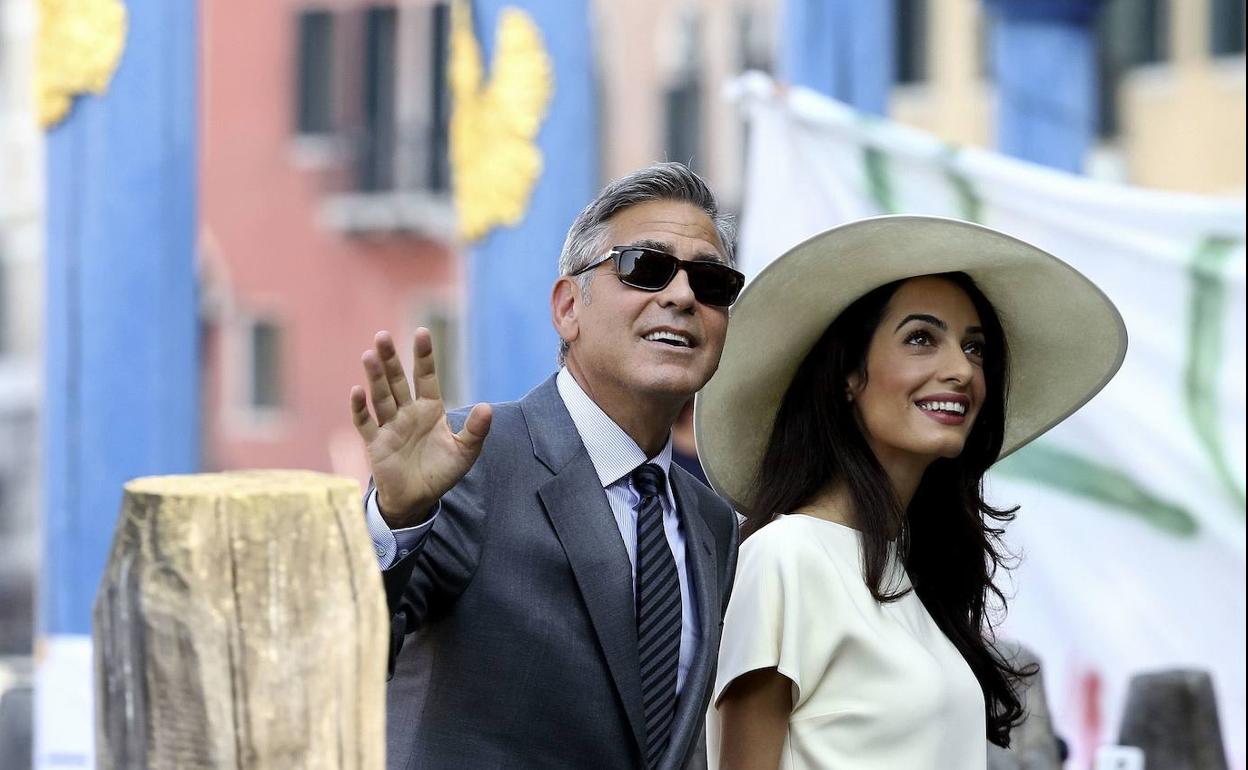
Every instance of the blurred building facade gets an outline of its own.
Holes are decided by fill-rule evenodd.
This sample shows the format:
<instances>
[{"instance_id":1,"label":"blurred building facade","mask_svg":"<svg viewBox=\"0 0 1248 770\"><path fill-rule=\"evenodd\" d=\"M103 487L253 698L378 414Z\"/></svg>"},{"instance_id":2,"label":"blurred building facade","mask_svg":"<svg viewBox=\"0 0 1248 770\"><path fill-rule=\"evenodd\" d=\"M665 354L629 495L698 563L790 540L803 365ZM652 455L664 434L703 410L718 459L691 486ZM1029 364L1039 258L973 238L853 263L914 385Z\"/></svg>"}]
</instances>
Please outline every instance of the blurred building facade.
<instances>
[{"instance_id":1,"label":"blurred building facade","mask_svg":"<svg viewBox=\"0 0 1248 770\"><path fill-rule=\"evenodd\" d=\"M34 0L0 0L0 655L29 655L32 643L34 578L38 555L36 510L40 483L39 414L42 327L43 165L41 135L36 127L31 86L35 12Z\"/></svg>"},{"instance_id":2,"label":"blurred building facade","mask_svg":"<svg viewBox=\"0 0 1248 770\"><path fill-rule=\"evenodd\" d=\"M417 324L432 327L449 401L456 402L459 389L460 263L455 246L446 157L448 105L444 67L449 17L447 4L430 0L383 3L362 1L251 3L236 1L203 4L200 264L203 330L204 468L299 467L367 476L359 442L349 419L348 388L364 381L359 359L377 329L389 329L405 348Z\"/></svg>"},{"instance_id":3,"label":"blurred building facade","mask_svg":"<svg viewBox=\"0 0 1248 770\"><path fill-rule=\"evenodd\" d=\"M235 2L204 5L203 109L200 165L205 469L295 465L364 475L358 443L346 418L346 392L360 377L357 358L377 328L391 329L404 344L417 324L433 326L450 402L467 399L460 344L463 314L462 265L449 196L446 61L450 4L444 0L337 0L315 3L291 0L257 7ZM784 0L640 0L628 3L594 0L602 181L660 159L684 160L708 178L728 210L738 209L746 139L743 122L724 91L735 76L750 69L775 71L785 10ZM1243 0L1106 0L1097 31L1101 62L1100 146L1088 166L1089 173L1132 183L1202 192L1242 190L1244 117ZM927 0L894 0L895 82L889 98L890 116L955 143L994 145L994 96L986 35L992 11L980 0Z\"/></svg>"},{"instance_id":4,"label":"blurred building facade","mask_svg":"<svg viewBox=\"0 0 1248 770\"><path fill-rule=\"evenodd\" d=\"M707 178L725 208L734 210L739 206L745 147L744 123L725 91L732 79L749 70L772 72L775 68L780 18L784 3L779 0L638 0L626 3L594 0L601 104L600 137L603 180L611 180L657 160L683 161Z\"/></svg>"},{"instance_id":5,"label":"blurred building facade","mask_svg":"<svg viewBox=\"0 0 1248 770\"><path fill-rule=\"evenodd\" d=\"M1245 182L1245 0L1105 0L1095 30L1098 64L1097 146L1084 168L1089 175L1136 185L1200 193L1242 193ZM890 116L954 143L993 148L995 132L995 99L987 31L993 15L982 0L940 0L939 5L931 0L896 0L896 84L890 98Z\"/></svg>"},{"instance_id":6,"label":"blurred building facade","mask_svg":"<svg viewBox=\"0 0 1248 770\"><path fill-rule=\"evenodd\" d=\"M450 2L435 0L292 2L276 4L213 3L204 5L200 179L204 469L294 466L366 475L345 403L349 385L363 381L358 359L376 329L389 329L404 343L418 324L433 328L445 394L453 405L468 397L460 345L463 325L462 258L449 197L447 56ZM685 160L711 179L728 209L736 206L744 149L742 122L721 89L733 76L750 69L771 70L775 44L775 0L617 3L595 0L602 181L662 158Z\"/></svg>"},{"instance_id":7,"label":"blurred building facade","mask_svg":"<svg viewBox=\"0 0 1248 770\"><path fill-rule=\"evenodd\" d=\"M204 470L285 465L365 474L346 406L348 388L362 379L357 359L376 329L389 328L404 345L417 324L434 328L448 401L467 399L462 359L462 267L449 195L447 63L449 0L291 0L256 5L235 1L203 4L199 184ZM708 177L727 209L738 209L746 138L743 124L724 87L746 70L777 71L785 0L593 0L602 181L659 159L684 160ZM1097 29L1100 63L1099 147L1089 162L1089 173L1136 184L1197 192L1242 192L1245 174L1244 0L1106 0ZM0 397L0 591L17 590L0 605L24 618L12 644L28 647L38 488L38 395L42 284L42 154L30 104L31 50L36 21L34 0L0 0ZM994 94L986 32L993 18L982 0L893 0L895 42L889 115L954 143L994 145ZM0 651L10 639L0 617Z\"/></svg>"},{"instance_id":8,"label":"blurred building facade","mask_svg":"<svg viewBox=\"0 0 1248 770\"><path fill-rule=\"evenodd\" d=\"M1244 0L1104 0L1095 29L1099 99L1094 130L1097 141L1084 170L1092 176L1143 186L1203 193L1241 193L1245 183L1245 109ZM742 124L724 93L725 84L745 69L777 70L786 6L784 0L703 0L618 2L596 0L604 178L612 178L658 158L688 161L708 178L730 208L738 202L744 139ZM894 61L880 63L893 69L895 83L889 95L889 117L930 132L951 143L995 147L996 114L989 35L994 11L982 0L893 0Z\"/></svg>"}]
</instances>

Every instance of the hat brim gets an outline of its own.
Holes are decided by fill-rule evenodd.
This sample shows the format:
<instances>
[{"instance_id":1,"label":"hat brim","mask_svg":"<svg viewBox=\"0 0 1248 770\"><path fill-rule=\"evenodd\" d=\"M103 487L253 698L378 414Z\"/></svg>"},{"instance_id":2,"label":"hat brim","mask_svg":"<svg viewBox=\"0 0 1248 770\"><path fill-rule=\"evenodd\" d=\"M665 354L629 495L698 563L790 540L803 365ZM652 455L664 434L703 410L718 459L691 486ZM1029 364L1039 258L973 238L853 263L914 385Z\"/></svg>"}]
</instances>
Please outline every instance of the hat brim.
<instances>
[{"instance_id":1,"label":"hat brim","mask_svg":"<svg viewBox=\"0 0 1248 770\"><path fill-rule=\"evenodd\" d=\"M853 221L811 237L776 259L749 283L734 306L720 366L695 401L695 434L701 464L713 488L741 510L749 510L758 468L771 434L775 416L797 369L823 332L845 308L872 289L900 279L956 271L970 275L997 311L1010 351L1010 379L1002 457L1041 435L1081 407L1107 384L1122 364L1127 348L1127 330L1115 306L1095 284L1058 258L1019 239L970 222L931 216L891 215Z\"/></svg>"}]
</instances>

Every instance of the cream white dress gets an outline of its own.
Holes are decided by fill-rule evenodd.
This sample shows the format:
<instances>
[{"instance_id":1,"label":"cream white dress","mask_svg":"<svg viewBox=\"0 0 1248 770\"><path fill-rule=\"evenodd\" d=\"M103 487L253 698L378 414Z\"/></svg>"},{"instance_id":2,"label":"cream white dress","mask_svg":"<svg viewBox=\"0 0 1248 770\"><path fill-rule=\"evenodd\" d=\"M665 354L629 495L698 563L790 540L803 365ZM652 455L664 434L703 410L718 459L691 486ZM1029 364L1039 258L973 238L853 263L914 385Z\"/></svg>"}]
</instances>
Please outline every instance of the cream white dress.
<instances>
[{"instance_id":1,"label":"cream white dress","mask_svg":"<svg viewBox=\"0 0 1248 770\"><path fill-rule=\"evenodd\" d=\"M720 725L715 705L733 679L756 669L774 667L792 681L793 707L780 763L781 770L986 770L987 756L984 698L975 676L912 591L898 601L880 605L867 589L862 576L859 533L852 528L809 516L791 513L770 523L742 543L734 586L725 619L716 681L707 724L707 743L711 770L718 767ZM893 558L894 585L910 586L909 579Z\"/></svg>"}]
</instances>

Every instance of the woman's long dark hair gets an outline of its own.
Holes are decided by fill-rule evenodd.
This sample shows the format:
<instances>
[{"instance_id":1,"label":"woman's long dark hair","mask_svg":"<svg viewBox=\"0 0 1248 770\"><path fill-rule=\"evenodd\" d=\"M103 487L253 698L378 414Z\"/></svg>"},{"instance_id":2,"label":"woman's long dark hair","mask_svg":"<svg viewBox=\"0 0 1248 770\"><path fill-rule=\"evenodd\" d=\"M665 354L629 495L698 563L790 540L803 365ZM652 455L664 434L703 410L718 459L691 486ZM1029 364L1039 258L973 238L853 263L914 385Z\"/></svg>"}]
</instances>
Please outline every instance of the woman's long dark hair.
<instances>
[{"instance_id":1,"label":"woman's long dark hair","mask_svg":"<svg viewBox=\"0 0 1248 770\"><path fill-rule=\"evenodd\" d=\"M968 275L959 272L938 275L967 292L979 316L985 337L984 370L987 396L960 456L935 460L927 469L908 508L903 511L886 474L861 432L853 404L847 398L849 376L856 373L865 380L868 347L892 297L905 280L884 285L859 298L836 318L802 362L782 402L756 481L757 493L743 529L747 537L779 514L793 511L826 489L844 482L851 496L862 543L864 581L878 602L895 601L907 592L892 589L888 561L889 539L895 536L898 551L918 598L973 671L985 697L988 740L1008 748L1010 729L1022 721L1023 710L1014 685L1035 669L1016 669L995 650L988 611L993 598L1003 614L1007 601L993 581L998 569L1009 567L999 538L1017 509L996 510L983 499L982 478L1002 448L1008 380L1008 352L1002 327L994 308Z\"/></svg>"}]
</instances>

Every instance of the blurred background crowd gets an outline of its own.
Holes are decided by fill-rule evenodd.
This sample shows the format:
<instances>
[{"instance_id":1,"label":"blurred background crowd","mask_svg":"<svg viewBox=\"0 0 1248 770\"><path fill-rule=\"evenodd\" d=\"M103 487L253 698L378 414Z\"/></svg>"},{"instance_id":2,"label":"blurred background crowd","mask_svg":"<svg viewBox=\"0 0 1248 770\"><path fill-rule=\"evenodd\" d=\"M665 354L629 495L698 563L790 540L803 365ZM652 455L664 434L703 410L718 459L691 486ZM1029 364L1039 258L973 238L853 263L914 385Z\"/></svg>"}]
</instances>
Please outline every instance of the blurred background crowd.
<instances>
[{"instance_id":1,"label":"blurred background crowd","mask_svg":"<svg viewBox=\"0 0 1248 770\"><path fill-rule=\"evenodd\" d=\"M553 334L541 329L536 359L526 344L528 310L512 317L486 306L507 301L502 288L484 294L473 286L492 259L526 264L549 286L569 213L527 222L547 233L517 254L465 235L463 202L456 208L452 133L455 93L453 3L436 0L219 0L193 4L194 66L193 119L193 301L178 311L194 322L194 381L163 384L195 394L192 465L167 471L296 466L366 478L367 470L347 410L347 390L362 379L358 357L378 328L406 341L418 325L434 331L443 393L450 404L518 395L513 385L554 367ZM557 30L547 30L554 60L554 110L576 110L590 135L565 134L557 148L544 144L546 173L562 168L551 153L588 157L585 179L543 179L542 185L566 183L584 204L601 183L659 159L683 160L706 177L726 208L740 213L749 229L751 187L762 184L747 106L760 87L769 100L800 84L847 102L883 131L913 128L949 147L1002 151L1085 177L1128 199L1141 189L1174 194L1164 201L1243 201L1245 182L1245 6L1243 0L880 0L849 35L820 37L819 13L861 14L864 4L790 0L593 0L582 10L590 31L580 63L561 64ZM80 373L58 362L57 329L91 326L92 312L67 322L61 315L56 242L69 237L55 212L78 178L73 159L93 142L122 141L88 129L78 150L48 150L57 124L45 118L37 89L42 17L61 6L86 14L115 0L0 0L0 658L0 690L31 672L38 640L50 631L47 581L64 579L48 566L50 545L77 522L51 510L64 493L53 472L62 465L63 413L54 382ZM1044 16L1070 28L1087 57L1085 77L1071 84L1019 61L1003 61L999 25L1012 16ZM1238 483L1238 527L1233 527L1229 622L1238 624L1238 719L1243 719L1243 453L1230 462L1231 487ZM1019 111L1066 127L1047 160L1011 146L1002 121ZM474 38L485 51L486 77L506 64L495 42L495 14L478 8ZM1006 76L1027 78L1056 94L1052 100L1002 105ZM1243 441L1243 350L1222 394L1240 405L1226 431ZM1242 221L1229 266L1232 304L1244 300ZM119 431L96 439L93 451L125 453L138 436ZM843 63L821 82L809 70L811 45ZM491 322L512 325L521 338L501 340L508 350L484 353ZM526 2L539 24L582 3ZM510 350L526 358L501 379L480 362L506 360ZM1244 768L1243 725L1226 736L1233 765ZM472 150L510 174L507 158L486 141ZM143 89L185 73L150 66ZM126 243L97 244L125 271ZM108 188L110 180L83 167L82 184ZM587 84L572 107L560 101L580 77ZM110 533L118 497L97 512ZM97 575L105 543L84 569ZM142 337L107 340L121 351ZM771 80L742 82L745 72L766 73ZM151 382L119 384L142 395ZM14 696L4 709L31 708ZM95 460L78 457L85 478ZM1149 330L1132 328L1133 345ZM1072 89L1086 104L1061 97ZM1064 715L1068 734L1079 717ZM120 371L118 381L146 373Z\"/></svg>"}]
</instances>

